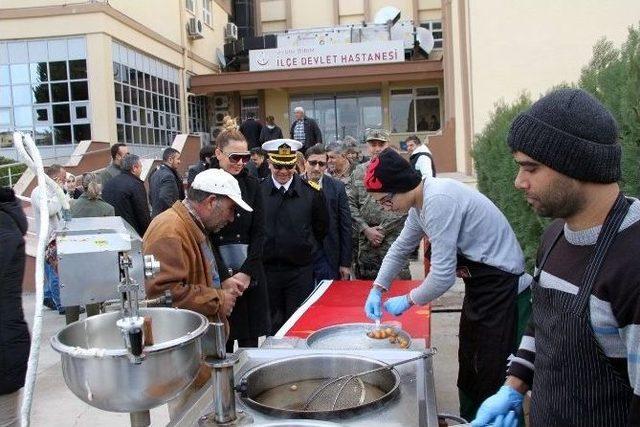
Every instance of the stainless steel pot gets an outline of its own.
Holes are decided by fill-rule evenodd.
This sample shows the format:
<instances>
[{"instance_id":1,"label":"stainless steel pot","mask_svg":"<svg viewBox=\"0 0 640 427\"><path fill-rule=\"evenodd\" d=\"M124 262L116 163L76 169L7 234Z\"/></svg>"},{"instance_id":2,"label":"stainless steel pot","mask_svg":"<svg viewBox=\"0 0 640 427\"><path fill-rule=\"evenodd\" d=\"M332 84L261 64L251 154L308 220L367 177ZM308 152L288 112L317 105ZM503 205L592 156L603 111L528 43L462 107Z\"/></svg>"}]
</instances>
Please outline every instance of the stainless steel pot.
<instances>
[{"instance_id":1,"label":"stainless steel pot","mask_svg":"<svg viewBox=\"0 0 640 427\"><path fill-rule=\"evenodd\" d=\"M379 397L352 408L327 411L314 411L301 409L302 405L310 395L301 389L301 393L279 393L277 405L263 398L266 392L291 384L302 383L311 380L322 380L365 371L386 365L382 362L361 356L333 354L312 354L280 359L257 366L244 374L239 383L243 401L249 406L261 412L271 415L292 418L299 418L328 419L356 414L373 406L377 406L394 398L399 392L400 378L398 372L394 369L378 372L361 377L362 381L376 388L381 392Z\"/></svg>"},{"instance_id":2,"label":"stainless steel pot","mask_svg":"<svg viewBox=\"0 0 640 427\"><path fill-rule=\"evenodd\" d=\"M174 398L194 380L200 366L201 352L200 338L208 328L209 322L204 316L191 311L172 308L140 308L140 316L151 316L155 344L144 348L145 358L139 365L130 362L119 328L115 325L120 313L113 312L87 318L68 325L51 338L51 346L61 354L63 374L67 385L75 395L90 405L106 411L121 412L135 412L149 410Z\"/></svg>"}]
</instances>

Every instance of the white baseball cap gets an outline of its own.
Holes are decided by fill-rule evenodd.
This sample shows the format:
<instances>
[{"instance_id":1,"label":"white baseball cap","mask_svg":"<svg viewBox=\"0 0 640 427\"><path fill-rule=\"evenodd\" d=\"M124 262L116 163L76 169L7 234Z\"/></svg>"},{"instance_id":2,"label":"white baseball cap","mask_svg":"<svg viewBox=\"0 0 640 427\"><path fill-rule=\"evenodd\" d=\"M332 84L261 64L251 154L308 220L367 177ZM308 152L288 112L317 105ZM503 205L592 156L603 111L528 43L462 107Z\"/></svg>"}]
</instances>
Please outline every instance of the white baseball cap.
<instances>
[{"instance_id":1,"label":"white baseball cap","mask_svg":"<svg viewBox=\"0 0 640 427\"><path fill-rule=\"evenodd\" d=\"M254 210L241 198L241 191L238 182L232 175L225 171L220 169L215 168L206 170L197 174L190 188L192 188L212 194L228 196L232 200L240 207L246 211L251 212Z\"/></svg>"}]
</instances>

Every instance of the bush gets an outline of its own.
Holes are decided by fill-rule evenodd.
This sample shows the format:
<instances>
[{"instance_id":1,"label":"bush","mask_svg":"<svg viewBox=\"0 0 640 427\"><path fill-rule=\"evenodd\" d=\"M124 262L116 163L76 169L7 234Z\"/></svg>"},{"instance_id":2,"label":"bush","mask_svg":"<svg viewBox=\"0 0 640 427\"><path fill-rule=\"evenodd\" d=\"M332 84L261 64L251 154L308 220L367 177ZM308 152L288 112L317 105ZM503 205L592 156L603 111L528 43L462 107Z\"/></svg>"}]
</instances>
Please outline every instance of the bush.
<instances>
[{"instance_id":1,"label":"bush","mask_svg":"<svg viewBox=\"0 0 640 427\"><path fill-rule=\"evenodd\" d=\"M514 181L517 171L517 166L507 145L506 141L511 122L521 112L529 108L532 102L528 95L523 94L513 103L508 105L503 102L497 104L489 122L480 134L476 138L472 154L476 170L479 190L496 204L506 217L511 225L524 251L527 269L530 273L533 269L540 236L548 221L537 216L527 204L522 193L515 188Z\"/></svg>"},{"instance_id":2,"label":"bush","mask_svg":"<svg viewBox=\"0 0 640 427\"><path fill-rule=\"evenodd\" d=\"M583 88L591 93L609 108L619 124L621 143L623 148L622 171L621 187L624 192L629 195L636 196L640 195L640 28L630 27L628 39L619 50L611 42L603 39L594 46L593 57L588 65L583 68L579 84Z\"/></svg>"},{"instance_id":3,"label":"bush","mask_svg":"<svg viewBox=\"0 0 640 427\"><path fill-rule=\"evenodd\" d=\"M11 180L12 186L16 183L26 168L26 165L22 164L16 165L9 168L2 165L6 165L16 163L14 160L2 157L0 157L0 186L8 186L10 182L9 173L12 175Z\"/></svg>"}]
</instances>

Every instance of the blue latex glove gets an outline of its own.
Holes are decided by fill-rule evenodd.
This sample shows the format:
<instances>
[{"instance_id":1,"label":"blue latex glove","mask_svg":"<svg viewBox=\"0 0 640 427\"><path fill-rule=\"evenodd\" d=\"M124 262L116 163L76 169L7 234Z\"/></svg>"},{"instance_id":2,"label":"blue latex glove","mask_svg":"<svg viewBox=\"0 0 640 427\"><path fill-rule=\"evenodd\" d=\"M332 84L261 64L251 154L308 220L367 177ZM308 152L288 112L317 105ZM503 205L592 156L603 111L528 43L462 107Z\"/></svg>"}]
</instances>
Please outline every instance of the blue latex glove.
<instances>
[{"instance_id":1,"label":"blue latex glove","mask_svg":"<svg viewBox=\"0 0 640 427\"><path fill-rule=\"evenodd\" d=\"M523 395L511 387L504 384L496 394L486 399L479 408L475 419L471 422L472 427L478 427L490 425L494 425L498 427L517 425L516 415L520 414L522 410ZM513 411L513 416L509 413ZM515 419L515 424L511 421Z\"/></svg>"},{"instance_id":2,"label":"blue latex glove","mask_svg":"<svg viewBox=\"0 0 640 427\"><path fill-rule=\"evenodd\" d=\"M384 304L384 307L386 311L396 316L400 315L412 306L410 305L408 295L404 295L402 296L396 297L388 299Z\"/></svg>"},{"instance_id":3,"label":"blue latex glove","mask_svg":"<svg viewBox=\"0 0 640 427\"><path fill-rule=\"evenodd\" d=\"M370 292L365 304L365 312L368 318L375 321L380 319L382 315L382 292L378 287L373 287Z\"/></svg>"}]
</instances>

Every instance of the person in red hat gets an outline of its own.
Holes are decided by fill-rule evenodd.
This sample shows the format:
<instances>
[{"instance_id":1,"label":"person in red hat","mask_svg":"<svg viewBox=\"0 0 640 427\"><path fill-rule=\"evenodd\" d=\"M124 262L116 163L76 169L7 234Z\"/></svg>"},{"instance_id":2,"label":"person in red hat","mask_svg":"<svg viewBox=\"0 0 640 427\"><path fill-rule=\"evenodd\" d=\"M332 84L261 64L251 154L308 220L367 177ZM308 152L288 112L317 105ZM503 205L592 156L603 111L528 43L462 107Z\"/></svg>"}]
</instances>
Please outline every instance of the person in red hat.
<instances>
[{"instance_id":1,"label":"person in red hat","mask_svg":"<svg viewBox=\"0 0 640 427\"><path fill-rule=\"evenodd\" d=\"M460 415L471 420L483 400L497 391L504 382L506 360L516 349L519 317L517 303L519 292L526 301L531 276L524 274L524 256L514 233L505 217L491 201L479 192L453 179L431 177L425 180L409 163L393 150L386 149L371 161L364 178L365 188L384 209L408 215L404 228L385 256L365 305L365 313L373 320L382 318L382 309L397 317L414 305L425 305L439 297L454 285L457 276L465 281L465 295L460 322L459 369ZM405 261L425 235L429 238L431 245L431 270L423 282L407 294L388 299L382 304L383 296Z\"/></svg>"}]
</instances>

